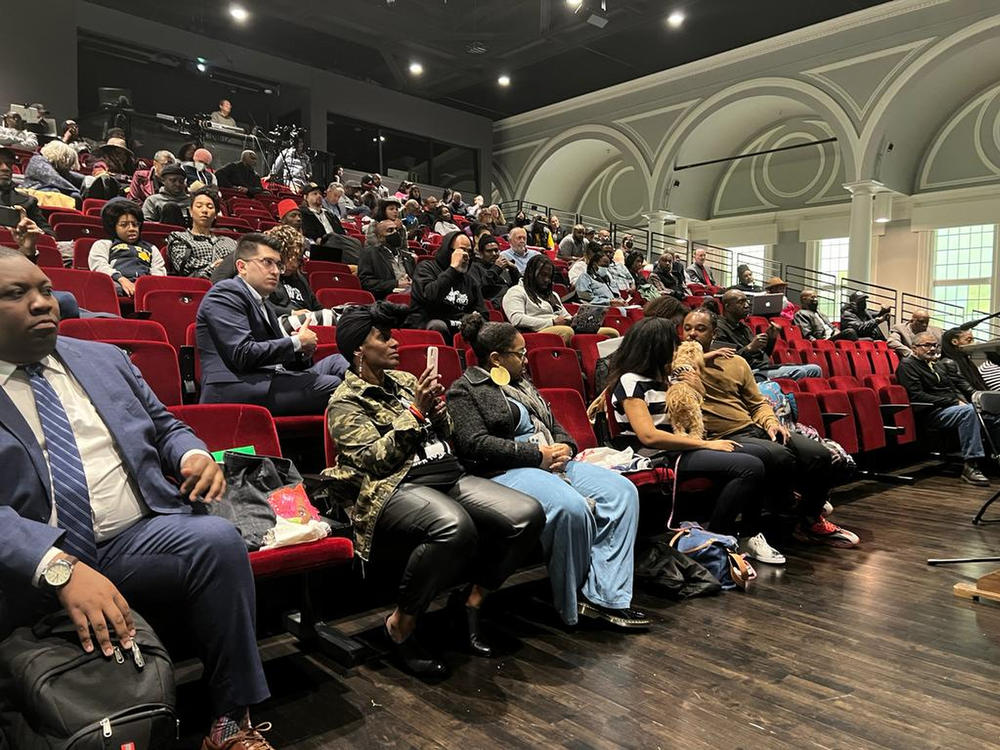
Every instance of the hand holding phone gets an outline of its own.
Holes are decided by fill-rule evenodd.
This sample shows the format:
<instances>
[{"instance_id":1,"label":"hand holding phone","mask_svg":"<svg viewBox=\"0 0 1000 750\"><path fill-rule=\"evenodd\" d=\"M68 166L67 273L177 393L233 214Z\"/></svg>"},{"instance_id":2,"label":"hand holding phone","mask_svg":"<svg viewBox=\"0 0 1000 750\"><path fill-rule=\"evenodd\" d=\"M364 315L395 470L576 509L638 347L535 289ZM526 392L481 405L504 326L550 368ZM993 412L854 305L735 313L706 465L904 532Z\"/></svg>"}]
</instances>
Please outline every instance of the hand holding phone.
<instances>
[{"instance_id":1,"label":"hand holding phone","mask_svg":"<svg viewBox=\"0 0 1000 750\"><path fill-rule=\"evenodd\" d=\"M432 377L435 378L438 376L438 346L429 346L427 349L427 369L432 372Z\"/></svg>"},{"instance_id":2,"label":"hand holding phone","mask_svg":"<svg viewBox=\"0 0 1000 750\"><path fill-rule=\"evenodd\" d=\"M0 226L15 227L20 222L21 214L15 208L6 206L0 206Z\"/></svg>"}]
</instances>

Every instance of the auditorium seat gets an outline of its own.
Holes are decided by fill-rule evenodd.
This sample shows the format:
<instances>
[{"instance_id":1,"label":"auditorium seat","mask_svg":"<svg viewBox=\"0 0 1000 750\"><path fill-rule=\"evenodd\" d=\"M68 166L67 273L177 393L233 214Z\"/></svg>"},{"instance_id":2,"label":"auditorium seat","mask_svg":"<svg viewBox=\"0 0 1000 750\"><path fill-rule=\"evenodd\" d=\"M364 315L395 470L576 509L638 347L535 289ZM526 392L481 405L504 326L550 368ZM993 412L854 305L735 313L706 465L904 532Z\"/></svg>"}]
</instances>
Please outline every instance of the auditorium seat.
<instances>
[{"instance_id":1,"label":"auditorium seat","mask_svg":"<svg viewBox=\"0 0 1000 750\"><path fill-rule=\"evenodd\" d=\"M181 381L177 353L170 344L158 341L140 340L115 340L109 342L125 351L134 365L141 373L143 378L160 401L166 406L176 406L182 403Z\"/></svg>"},{"instance_id":2,"label":"auditorium seat","mask_svg":"<svg viewBox=\"0 0 1000 750\"><path fill-rule=\"evenodd\" d=\"M877 348L873 351L869 352L873 370L873 374L880 375L889 375L895 371L895 367L890 365L890 360L888 355L892 352L879 350Z\"/></svg>"},{"instance_id":3,"label":"auditorium seat","mask_svg":"<svg viewBox=\"0 0 1000 750\"><path fill-rule=\"evenodd\" d=\"M146 310L145 304L147 296L154 291L193 292L206 292L210 290L212 285L208 279L192 277L170 276L157 276L147 275L138 277L135 283L134 302L136 311Z\"/></svg>"},{"instance_id":4,"label":"auditorium seat","mask_svg":"<svg viewBox=\"0 0 1000 750\"><path fill-rule=\"evenodd\" d=\"M848 376L852 375L852 369L845 353L836 349L831 349L822 352L822 356L826 359L828 366L827 377L836 376Z\"/></svg>"},{"instance_id":5,"label":"auditorium seat","mask_svg":"<svg viewBox=\"0 0 1000 750\"><path fill-rule=\"evenodd\" d=\"M391 330L392 339L393 337L400 346L447 346L444 338L440 332L422 329L403 329L395 328Z\"/></svg>"},{"instance_id":6,"label":"auditorium seat","mask_svg":"<svg viewBox=\"0 0 1000 750\"><path fill-rule=\"evenodd\" d=\"M309 329L317 334L317 340L318 344L336 344L336 326L310 326Z\"/></svg>"},{"instance_id":7,"label":"auditorium seat","mask_svg":"<svg viewBox=\"0 0 1000 750\"><path fill-rule=\"evenodd\" d=\"M886 447L886 431L878 397L875 392L868 388L854 387L844 391L851 407L857 431L859 453L870 453Z\"/></svg>"},{"instance_id":8,"label":"auditorium seat","mask_svg":"<svg viewBox=\"0 0 1000 750\"><path fill-rule=\"evenodd\" d=\"M803 392L796 392L795 398L798 415L797 416L797 421L805 425L813 427L819 433L820 437L826 437L826 425L818 399L815 393Z\"/></svg>"},{"instance_id":9,"label":"auditorium seat","mask_svg":"<svg viewBox=\"0 0 1000 750\"><path fill-rule=\"evenodd\" d=\"M828 339L818 339L813 342L813 348L818 351L824 351L836 349L836 342L832 341Z\"/></svg>"},{"instance_id":10,"label":"auditorium seat","mask_svg":"<svg viewBox=\"0 0 1000 750\"><path fill-rule=\"evenodd\" d=\"M462 375L462 368L457 348L445 346L438 346L438 363L439 383L446 389ZM427 365L427 345L403 345L398 348L399 360L399 369L410 373L419 378L425 370Z\"/></svg>"},{"instance_id":11,"label":"auditorium seat","mask_svg":"<svg viewBox=\"0 0 1000 750\"><path fill-rule=\"evenodd\" d=\"M865 351L873 351L877 350L874 342L870 340L864 339L866 340L860 340L853 342L855 346L858 350Z\"/></svg>"},{"instance_id":12,"label":"auditorium seat","mask_svg":"<svg viewBox=\"0 0 1000 750\"><path fill-rule=\"evenodd\" d=\"M309 273L309 283L314 292L327 288L351 289L362 290L360 279L353 274L321 271Z\"/></svg>"},{"instance_id":13,"label":"auditorium seat","mask_svg":"<svg viewBox=\"0 0 1000 750\"><path fill-rule=\"evenodd\" d=\"M94 341L151 341L168 343L167 331L157 321L119 318L80 318L60 321L59 334L68 337Z\"/></svg>"},{"instance_id":14,"label":"auditorium seat","mask_svg":"<svg viewBox=\"0 0 1000 750\"><path fill-rule=\"evenodd\" d=\"M325 344L318 344L312 358L314 364L328 357L339 353L338 346L334 343L329 343Z\"/></svg>"},{"instance_id":15,"label":"auditorium seat","mask_svg":"<svg viewBox=\"0 0 1000 750\"><path fill-rule=\"evenodd\" d=\"M522 335L524 339L527 350L539 348L559 348L564 347L564 342L562 338L556 334L552 333L536 332L524 332Z\"/></svg>"},{"instance_id":16,"label":"auditorium seat","mask_svg":"<svg viewBox=\"0 0 1000 750\"><path fill-rule=\"evenodd\" d=\"M585 403L579 393L573 389L561 388L540 388L539 392L550 406L553 416L572 437L579 451L597 447L598 442L588 417Z\"/></svg>"},{"instance_id":17,"label":"auditorium seat","mask_svg":"<svg viewBox=\"0 0 1000 750\"><path fill-rule=\"evenodd\" d=\"M845 391L851 388L857 388L862 386L860 382L855 376L842 375L830 377L827 382L832 389Z\"/></svg>"},{"instance_id":18,"label":"auditorium seat","mask_svg":"<svg viewBox=\"0 0 1000 750\"><path fill-rule=\"evenodd\" d=\"M583 395L585 391L582 374L576 352L572 349L561 347L546 347L527 351L527 357L528 367L534 384L538 388L571 388Z\"/></svg>"},{"instance_id":19,"label":"auditorium seat","mask_svg":"<svg viewBox=\"0 0 1000 750\"><path fill-rule=\"evenodd\" d=\"M820 367L823 377L828 377L830 374L828 362L822 350L800 350L801 364L814 364Z\"/></svg>"},{"instance_id":20,"label":"auditorium seat","mask_svg":"<svg viewBox=\"0 0 1000 750\"><path fill-rule=\"evenodd\" d=\"M857 378L862 378L866 375L872 374L873 370L871 360L869 357L869 352L861 349L853 349L846 352L849 361L854 374Z\"/></svg>"},{"instance_id":21,"label":"auditorium seat","mask_svg":"<svg viewBox=\"0 0 1000 750\"><path fill-rule=\"evenodd\" d=\"M89 257L90 251L94 243L98 241L102 237L94 236L82 237L78 238L73 241L73 258L72 267L81 270L89 270Z\"/></svg>"},{"instance_id":22,"label":"auditorium seat","mask_svg":"<svg viewBox=\"0 0 1000 750\"><path fill-rule=\"evenodd\" d=\"M36 261L37 265L41 268L62 268L65 266L63 257L59 251L55 248L39 244L35 247L37 252Z\"/></svg>"},{"instance_id":23,"label":"auditorium seat","mask_svg":"<svg viewBox=\"0 0 1000 750\"><path fill-rule=\"evenodd\" d=\"M598 395L596 391L596 365L601 356L597 346L599 342L608 338L600 334L574 334L569 345L578 352L582 370L585 380L586 394L587 398L592 399Z\"/></svg>"},{"instance_id":24,"label":"auditorium seat","mask_svg":"<svg viewBox=\"0 0 1000 750\"><path fill-rule=\"evenodd\" d=\"M195 321L198 308L206 292L200 291L154 290L146 294L144 301L145 310L150 313L150 318L162 324L167 332L169 342L178 350L184 345L188 326Z\"/></svg>"},{"instance_id":25,"label":"auditorium seat","mask_svg":"<svg viewBox=\"0 0 1000 750\"><path fill-rule=\"evenodd\" d=\"M789 378L772 378L777 383L778 383L783 393L798 393L800 389L797 381Z\"/></svg>"},{"instance_id":26,"label":"auditorium seat","mask_svg":"<svg viewBox=\"0 0 1000 750\"><path fill-rule=\"evenodd\" d=\"M90 224L76 223L63 223L58 226L53 227L57 241L72 241L82 237L93 237L96 239L104 238L105 232L103 227Z\"/></svg>"},{"instance_id":27,"label":"auditorium seat","mask_svg":"<svg viewBox=\"0 0 1000 750\"><path fill-rule=\"evenodd\" d=\"M85 270L58 268L50 268L45 271L51 282L54 290L70 292L74 295L80 308L92 312L105 312L120 316L121 311L114 283L109 275Z\"/></svg>"},{"instance_id":28,"label":"auditorium seat","mask_svg":"<svg viewBox=\"0 0 1000 750\"><path fill-rule=\"evenodd\" d=\"M315 291L317 299L322 307L327 308L332 308L344 305L370 305L375 303L375 299L373 295L366 291L359 289L327 288Z\"/></svg>"},{"instance_id":29,"label":"auditorium seat","mask_svg":"<svg viewBox=\"0 0 1000 750\"><path fill-rule=\"evenodd\" d=\"M810 340L803 338L797 338L788 340L788 347L793 351L811 350L814 348L813 344Z\"/></svg>"},{"instance_id":30,"label":"auditorium seat","mask_svg":"<svg viewBox=\"0 0 1000 750\"><path fill-rule=\"evenodd\" d=\"M815 394L822 410L826 429L826 436L840 444L850 455L857 455L860 451L857 428L851 403L847 393L831 390L826 390Z\"/></svg>"},{"instance_id":31,"label":"auditorium seat","mask_svg":"<svg viewBox=\"0 0 1000 750\"><path fill-rule=\"evenodd\" d=\"M307 276L313 272L325 272L343 274L350 274L351 270L348 264L329 261L309 260L304 262L302 269Z\"/></svg>"},{"instance_id":32,"label":"auditorium seat","mask_svg":"<svg viewBox=\"0 0 1000 750\"><path fill-rule=\"evenodd\" d=\"M403 305L409 307L411 303L411 295L408 293L392 293L386 296L386 301L395 304Z\"/></svg>"},{"instance_id":33,"label":"auditorium seat","mask_svg":"<svg viewBox=\"0 0 1000 750\"><path fill-rule=\"evenodd\" d=\"M818 393L825 390L828 390L830 387L825 378L808 377L800 379L797 382L800 391L811 393Z\"/></svg>"}]
</instances>

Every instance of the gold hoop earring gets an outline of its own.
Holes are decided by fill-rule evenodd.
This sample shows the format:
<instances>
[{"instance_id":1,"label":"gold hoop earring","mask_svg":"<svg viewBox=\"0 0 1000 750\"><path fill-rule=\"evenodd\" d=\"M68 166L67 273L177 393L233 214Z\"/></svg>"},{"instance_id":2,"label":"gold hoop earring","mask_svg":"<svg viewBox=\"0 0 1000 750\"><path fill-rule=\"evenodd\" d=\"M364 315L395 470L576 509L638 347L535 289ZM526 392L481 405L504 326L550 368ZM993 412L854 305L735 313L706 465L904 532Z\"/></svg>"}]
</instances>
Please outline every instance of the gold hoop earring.
<instances>
[{"instance_id":1,"label":"gold hoop earring","mask_svg":"<svg viewBox=\"0 0 1000 750\"><path fill-rule=\"evenodd\" d=\"M495 365L489 370L489 375L492 382L498 386L505 386L509 384L511 380L510 372L504 367L499 365Z\"/></svg>"}]
</instances>

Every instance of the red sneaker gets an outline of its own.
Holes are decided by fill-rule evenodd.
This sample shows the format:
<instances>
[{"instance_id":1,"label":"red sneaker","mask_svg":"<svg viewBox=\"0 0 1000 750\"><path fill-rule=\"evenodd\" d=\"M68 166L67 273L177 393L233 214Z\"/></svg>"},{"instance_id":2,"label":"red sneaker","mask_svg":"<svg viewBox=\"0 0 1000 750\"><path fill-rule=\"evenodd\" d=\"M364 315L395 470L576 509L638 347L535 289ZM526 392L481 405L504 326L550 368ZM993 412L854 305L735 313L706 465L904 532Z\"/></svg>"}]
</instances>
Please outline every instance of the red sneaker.
<instances>
[{"instance_id":1,"label":"red sneaker","mask_svg":"<svg viewBox=\"0 0 1000 750\"><path fill-rule=\"evenodd\" d=\"M821 518L812 524L801 523L797 536L801 539L815 543L821 543L836 547L847 548L856 547L860 542L860 538L854 533L832 523L825 518Z\"/></svg>"}]
</instances>

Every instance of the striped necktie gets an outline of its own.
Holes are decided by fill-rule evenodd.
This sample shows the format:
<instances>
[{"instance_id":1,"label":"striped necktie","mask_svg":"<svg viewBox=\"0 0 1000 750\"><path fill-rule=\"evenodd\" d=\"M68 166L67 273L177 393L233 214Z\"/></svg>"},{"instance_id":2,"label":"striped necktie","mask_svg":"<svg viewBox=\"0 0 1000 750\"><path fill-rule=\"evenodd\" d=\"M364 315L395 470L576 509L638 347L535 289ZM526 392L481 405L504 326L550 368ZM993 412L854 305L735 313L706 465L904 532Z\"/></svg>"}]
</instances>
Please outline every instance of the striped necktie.
<instances>
[{"instance_id":1,"label":"striped necktie","mask_svg":"<svg viewBox=\"0 0 1000 750\"><path fill-rule=\"evenodd\" d=\"M46 443L58 524L66 532L59 548L92 566L96 566L97 560L96 546L88 487L80 453L69 420L59 396L42 374L43 366L37 362L19 367L28 375Z\"/></svg>"}]
</instances>

